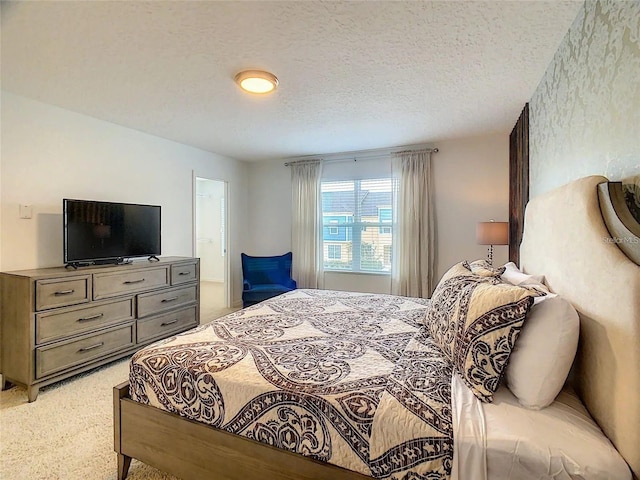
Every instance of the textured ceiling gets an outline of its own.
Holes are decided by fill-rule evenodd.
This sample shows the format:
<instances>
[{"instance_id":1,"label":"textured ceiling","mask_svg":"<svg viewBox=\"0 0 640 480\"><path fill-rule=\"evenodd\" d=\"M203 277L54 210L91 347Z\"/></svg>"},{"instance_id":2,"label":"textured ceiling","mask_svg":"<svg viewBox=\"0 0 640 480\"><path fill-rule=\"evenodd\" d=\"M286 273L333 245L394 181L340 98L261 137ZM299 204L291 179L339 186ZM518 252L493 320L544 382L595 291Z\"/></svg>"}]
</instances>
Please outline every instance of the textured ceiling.
<instances>
[{"instance_id":1,"label":"textured ceiling","mask_svg":"<svg viewBox=\"0 0 640 480\"><path fill-rule=\"evenodd\" d=\"M2 88L8 91L234 158L252 160L399 146L494 132L509 132L537 85L578 10L581 1L374 1L295 1L287 2L215 1L52 1L44 2L2 2ZM237 71L251 68L266 69L277 75L281 85L271 96L254 96L242 93L232 80Z\"/></svg>"}]
</instances>

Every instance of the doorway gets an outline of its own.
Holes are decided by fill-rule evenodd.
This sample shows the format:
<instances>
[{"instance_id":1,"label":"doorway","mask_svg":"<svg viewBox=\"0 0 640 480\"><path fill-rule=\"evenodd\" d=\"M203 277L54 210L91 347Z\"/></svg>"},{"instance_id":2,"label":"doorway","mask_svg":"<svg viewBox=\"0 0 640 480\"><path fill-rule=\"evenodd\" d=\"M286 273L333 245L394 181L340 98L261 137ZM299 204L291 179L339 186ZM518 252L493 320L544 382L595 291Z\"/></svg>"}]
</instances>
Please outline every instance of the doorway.
<instances>
[{"instance_id":1,"label":"doorway","mask_svg":"<svg viewBox=\"0 0 640 480\"><path fill-rule=\"evenodd\" d=\"M195 228L194 243L195 256L200 258L200 272L201 324L206 323L229 312L230 300L228 274L229 270L227 249L228 239L227 194L228 187L227 182L199 177L195 176L194 221Z\"/></svg>"}]
</instances>

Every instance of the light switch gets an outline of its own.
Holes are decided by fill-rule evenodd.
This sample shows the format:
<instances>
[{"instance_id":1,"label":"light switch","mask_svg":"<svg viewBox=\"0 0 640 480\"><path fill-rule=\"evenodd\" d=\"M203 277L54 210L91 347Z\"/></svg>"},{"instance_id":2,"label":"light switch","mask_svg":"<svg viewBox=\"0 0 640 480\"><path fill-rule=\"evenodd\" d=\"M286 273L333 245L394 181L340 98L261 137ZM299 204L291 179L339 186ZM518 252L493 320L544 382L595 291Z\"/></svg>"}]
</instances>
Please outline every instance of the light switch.
<instances>
[{"instance_id":1,"label":"light switch","mask_svg":"<svg viewBox=\"0 0 640 480\"><path fill-rule=\"evenodd\" d=\"M19 218L24 219L31 219L32 217L32 206L30 205L19 205Z\"/></svg>"}]
</instances>

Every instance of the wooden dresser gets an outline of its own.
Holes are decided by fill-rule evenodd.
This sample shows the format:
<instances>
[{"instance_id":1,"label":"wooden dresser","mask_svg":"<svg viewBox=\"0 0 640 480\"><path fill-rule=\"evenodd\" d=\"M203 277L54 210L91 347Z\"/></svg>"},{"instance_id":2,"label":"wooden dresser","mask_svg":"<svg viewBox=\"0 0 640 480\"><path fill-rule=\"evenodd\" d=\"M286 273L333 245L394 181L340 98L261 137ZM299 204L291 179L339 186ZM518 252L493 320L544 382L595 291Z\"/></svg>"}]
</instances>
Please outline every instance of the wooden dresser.
<instances>
[{"instance_id":1,"label":"wooden dresser","mask_svg":"<svg viewBox=\"0 0 640 480\"><path fill-rule=\"evenodd\" d=\"M150 343L197 326L199 322L199 259L187 257L165 257L156 262L136 261L131 264L87 267L74 270L61 267L0 273L1 296L0 301L2 390L9 382L26 386L29 402L35 401L41 387L128 355Z\"/></svg>"}]
</instances>

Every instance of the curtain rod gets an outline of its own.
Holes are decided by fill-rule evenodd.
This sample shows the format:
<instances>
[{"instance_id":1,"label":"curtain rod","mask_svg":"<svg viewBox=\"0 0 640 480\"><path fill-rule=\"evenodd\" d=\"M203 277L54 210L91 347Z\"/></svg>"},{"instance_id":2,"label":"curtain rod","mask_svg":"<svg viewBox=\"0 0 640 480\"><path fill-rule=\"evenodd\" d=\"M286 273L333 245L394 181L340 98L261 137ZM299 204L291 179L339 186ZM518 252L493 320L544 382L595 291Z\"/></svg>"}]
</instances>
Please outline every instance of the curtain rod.
<instances>
[{"instance_id":1,"label":"curtain rod","mask_svg":"<svg viewBox=\"0 0 640 480\"><path fill-rule=\"evenodd\" d=\"M423 149L411 149L399 151L384 152L376 154L352 155L345 155L334 158L322 159L324 158L303 158L299 160L294 160L284 163L284 166L290 166L296 164L312 163L314 162L321 161L324 163L328 163L352 161L356 162L359 160L367 160L386 157L394 154L409 153L424 151L432 153L439 153L439 148L425 148Z\"/></svg>"}]
</instances>

